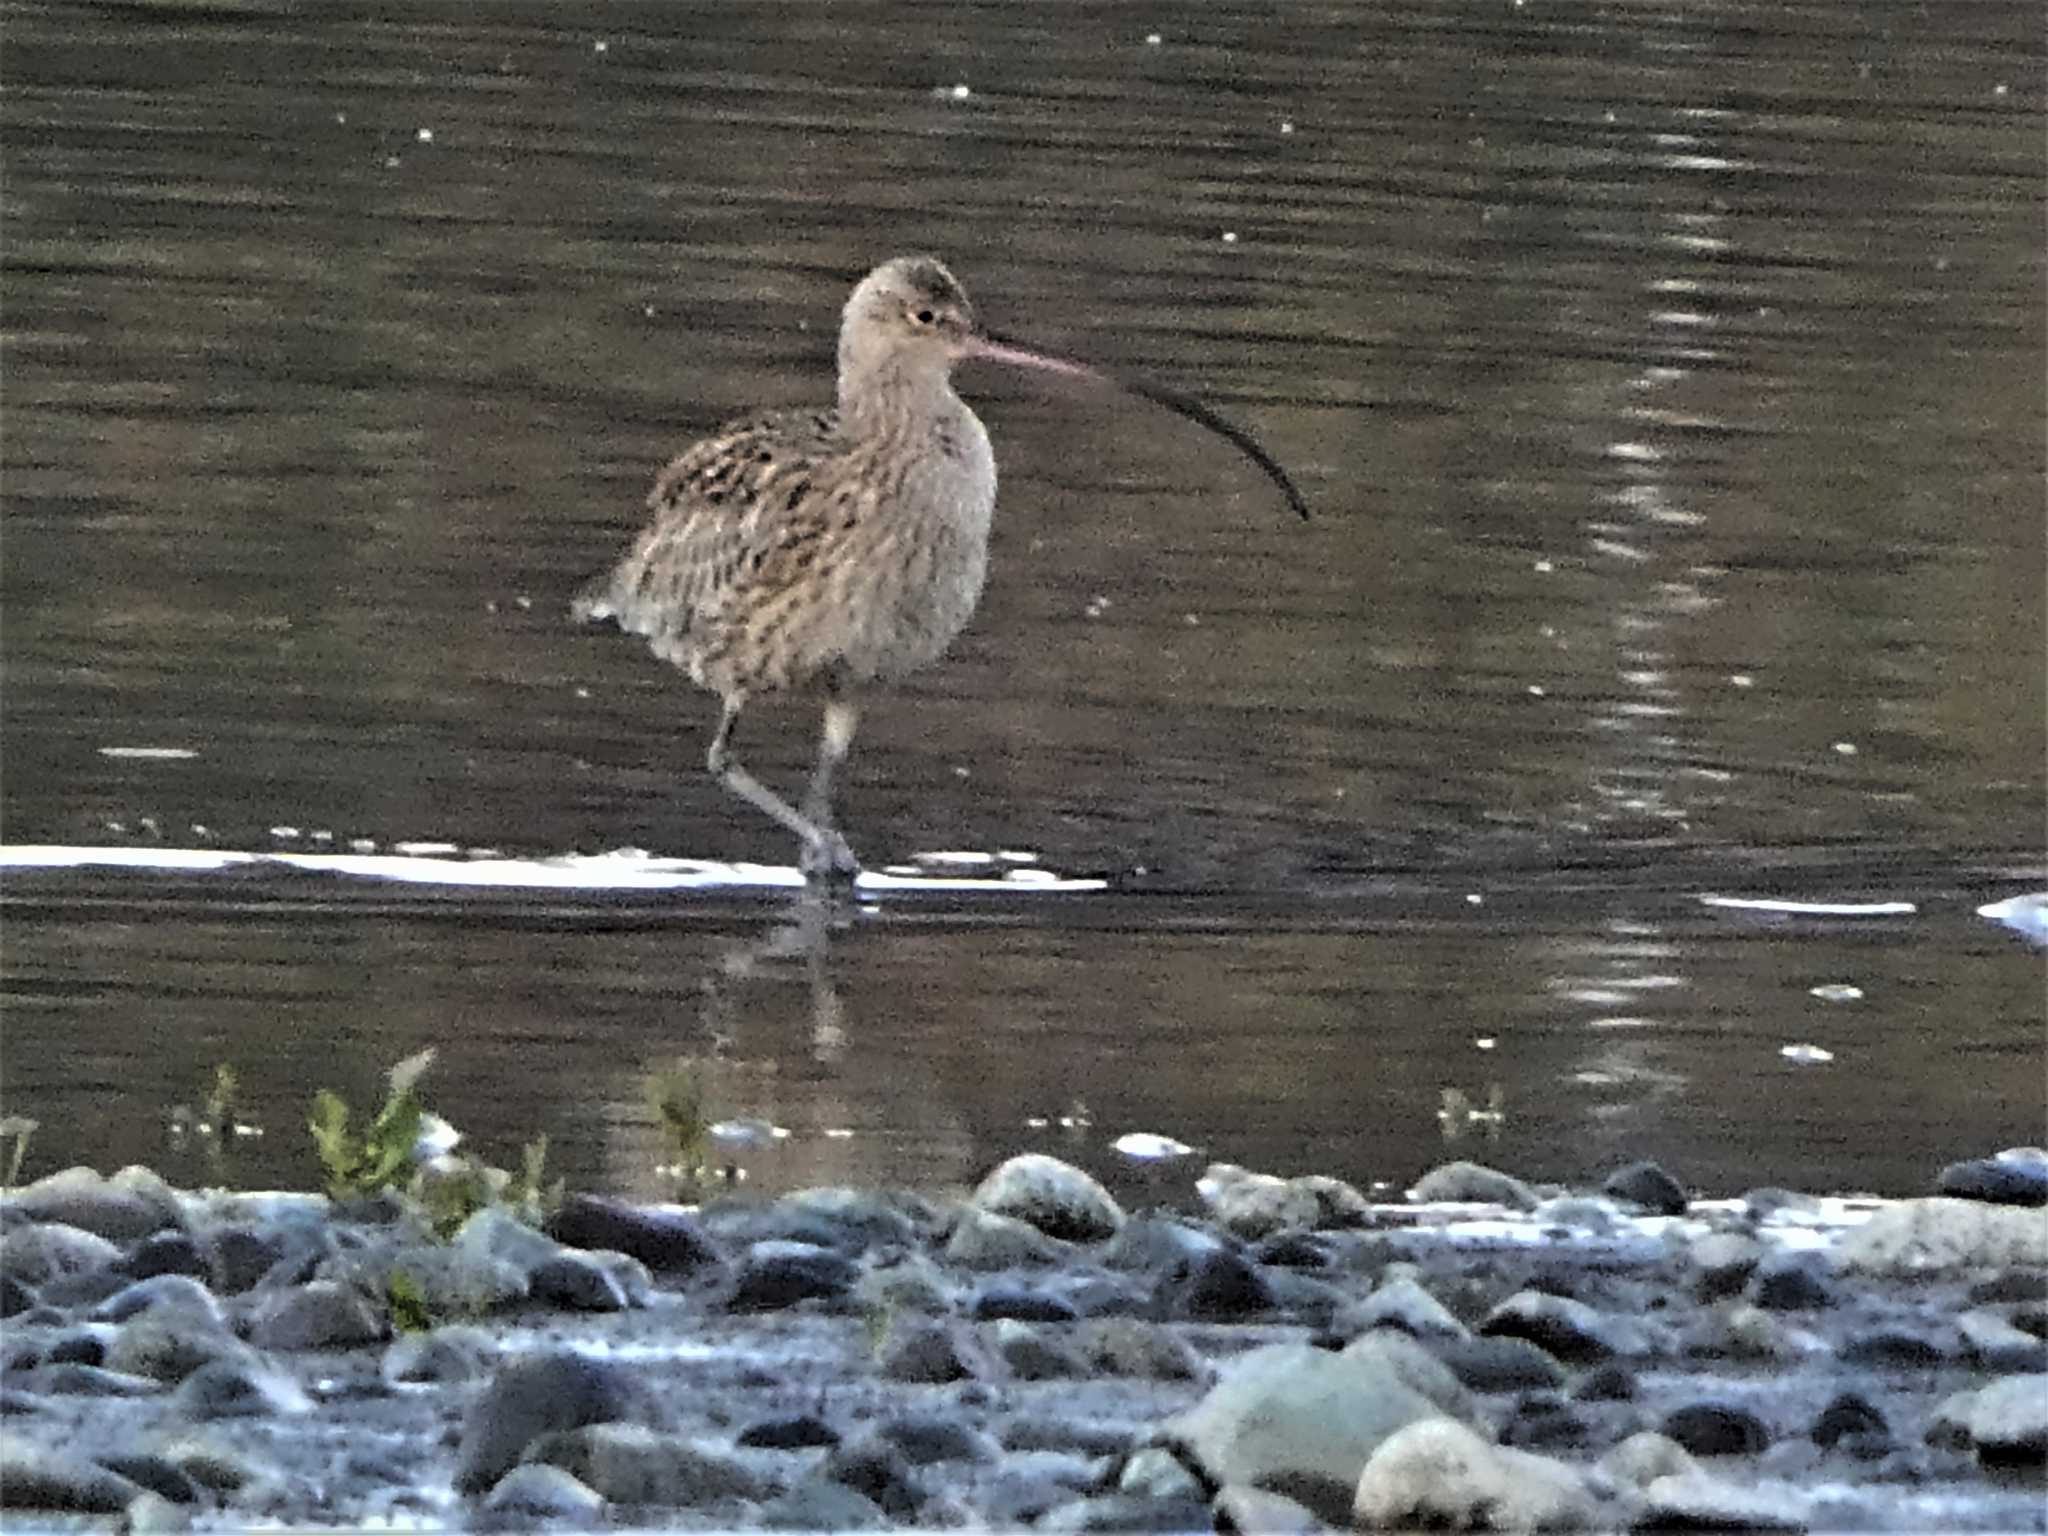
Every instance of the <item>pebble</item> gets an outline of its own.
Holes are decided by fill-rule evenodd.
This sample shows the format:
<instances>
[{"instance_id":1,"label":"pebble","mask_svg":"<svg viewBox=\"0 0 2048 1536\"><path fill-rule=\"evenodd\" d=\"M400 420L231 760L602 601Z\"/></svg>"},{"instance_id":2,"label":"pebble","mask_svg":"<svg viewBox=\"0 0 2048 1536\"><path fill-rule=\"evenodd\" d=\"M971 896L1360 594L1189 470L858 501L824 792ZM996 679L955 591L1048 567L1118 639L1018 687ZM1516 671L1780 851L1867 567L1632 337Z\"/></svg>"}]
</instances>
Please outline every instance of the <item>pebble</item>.
<instances>
[{"instance_id":1,"label":"pebble","mask_svg":"<svg viewBox=\"0 0 2048 1536\"><path fill-rule=\"evenodd\" d=\"M143 1490L134 1482L83 1456L31 1444L10 1434L0 1434L0 1508L84 1514L120 1514Z\"/></svg>"},{"instance_id":2,"label":"pebble","mask_svg":"<svg viewBox=\"0 0 2048 1536\"><path fill-rule=\"evenodd\" d=\"M1667 1414L1660 1427L1661 1433L1694 1456L1754 1455L1764 1450L1772 1439L1761 1419L1740 1405L1718 1402L1701 1402L1681 1407Z\"/></svg>"},{"instance_id":3,"label":"pebble","mask_svg":"<svg viewBox=\"0 0 2048 1536\"><path fill-rule=\"evenodd\" d=\"M594 1195L568 1194L546 1222L545 1233L556 1242L575 1249L597 1249L626 1254L656 1274L670 1276L689 1274L720 1261L720 1253L697 1219L684 1211L644 1207Z\"/></svg>"},{"instance_id":4,"label":"pebble","mask_svg":"<svg viewBox=\"0 0 2048 1536\"><path fill-rule=\"evenodd\" d=\"M491 1488L483 1503L487 1509L565 1521L586 1528L596 1528L605 1504L604 1497L561 1467L534 1463L514 1467Z\"/></svg>"},{"instance_id":5,"label":"pebble","mask_svg":"<svg viewBox=\"0 0 2048 1536\"><path fill-rule=\"evenodd\" d=\"M1559 1461L1488 1442L1467 1425L1446 1418L1430 1418L1398 1430L1376 1448L1358 1480L1348 1522L1362 1529L1485 1529L1505 1531L1588 1528L1598 1524L1599 1504L1580 1472Z\"/></svg>"},{"instance_id":6,"label":"pebble","mask_svg":"<svg viewBox=\"0 0 2048 1536\"><path fill-rule=\"evenodd\" d=\"M389 1327L381 1311L356 1289L331 1281L317 1281L266 1295L249 1320L248 1333L251 1342L264 1349L293 1350L342 1349L381 1342L389 1336Z\"/></svg>"},{"instance_id":7,"label":"pebble","mask_svg":"<svg viewBox=\"0 0 2048 1536\"><path fill-rule=\"evenodd\" d=\"M692 1437L659 1431L640 1423L602 1422L542 1435L527 1448L526 1457L535 1463L560 1467L611 1504L693 1508L727 1499L761 1499L776 1490L769 1479L740 1457Z\"/></svg>"},{"instance_id":8,"label":"pebble","mask_svg":"<svg viewBox=\"0 0 2048 1536\"><path fill-rule=\"evenodd\" d=\"M1155 1213L1063 1226L1045 1210L1093 1203L1069 1166L1049 1158L1031 1177L1080 1193L1033 1197L1012 1212L837 1188L763 1200L738 1192L697 1212L598 1201L535 1232L501 1209L472 1218L452 1245L426 1241L393 1199L336 1209L309 1197L169 1196L177 1216L119 1240L37 1220L0 1200L0 1270L12 1283L0 1398L8 1438L39 1453L118 1444L81 1476L124 1479L116 1515L134 1526L413 1522L433 1512L415 1490L456 1481L480 1530L659 1522L795 1529L904 1527L1303 1530L1349 1525L1369 1468L1423 1519L1490 1523L1853 1525L1890 1507L1961 1509L1974 1529L2000 1526L1997 1481L2044 1463L2048 1294L2027 1227L2040 1208L1937 1196L1878 1208L1868 1222L1790 1239L1809 1203L1785 1196L1762 1222L1708 1204L1656 1235L1637 1230L1615 1201L1658 1208L1652 1185L1547 1200L1534 1219L1580 1235L1526 1248L1387 1219L1340 1180L1281 1179L1221 1165L1207 1220ZM428 1294L430 1313L480 1319L387 1341L386 1284L399 1274ZM1994 1373L1931 1409L1929 1371ZM150 1207L152 1182L136 1174L105 1209ZM1508 1176L1469 1164L1438 1172L1472 1190ZM1686 1447L1737 1467L1704 1475ZM527 1307L509 1327L490 1313L516 1299Z\"/></svg>"},{"instance_id":9,"label":"pebble","mask_svg":"<svg viewBox=\"0 0 2048 1536\"><path fill-rule=\"evenodd\" d=\"M1500 1171L1470 1161L1457 1161L1437 1167L1425 1175L1408 1192L1410 1200L1419 1203L1469 1203L1497 1205L1520 1211L1533 1211L1540 1202L1536 1193L1524 1182Z\"/></svg>"},{"instance_id":10,"label":"pebble","mask_svg":"<svg viewBox=\"0 0 2048 1536\"><path fill-rule=\"evenodd\" d=\"M1616 1171L1602 1184L1602 1192L1612 1198L1634 1206L1652 1215L1676 1216L1685 1214L1689 1204L1685 1189L1674 1177L1653 1161L1639 1161Z\"/></svg>"},{"instance_id":11,"label":"pebble","mask_svg":"<svg viewBox=\"0 0 2048 1536\"><path fill-rule=\"evenodd\" d=\"M1205 1253L1163 1279L1154 1297L1163 1314L1210 1322L1242 1322L1271 1310L1276 1303L1273 1288L1255 1266L1234 1250L1218 1248Z\"/></svg>"},{"instance_id":12,"label":"pebble","mask_svg":"<svg viewBox=\"0 0 2048 1536\"><path fill-rule=\"evenodd\" d=\"M876 1356L882 1376L893 1381L934 1384L986 1377L993 1374L982 1352L948 1322L912 1317L893 1321Z\"/></svg>"},{"instance_id":13,"label":"pebble","mask_svg":"<svg viewBox=\"0 0 2048 1536\"><path fill-rule=\"evenodd\" d=\"M943 1253L948 1263L972 1270L987 1271L1049 1266L1059 1263L1067 1246L1025 1220L968 1206L962 1209Z\"/></svg>"},{"instance_id":14,"label":"pebble","mask_svg":"<svg viewBox=\"0 0 2048 1536\"><path fill-rule=\"evenodd\" d=\"M1124 1213L1102 1185L1086 1172L1044 1154L1024 1154L1008 1159L985 1178L970 1197L971 1206L984 1213L1022 1220L1054 1240L1088 1242L1112 1238L1125 1222Z\"/></svg>"},{"instance_id":15,"label":"pebble","mask_svg":"<svg viewBox=\"0 0 2048 1536\"><path fill-rule=\"evenodd\" d=\"M518 1359L500 1368L469 1412L459 1450L455 1488L471 1495L488 1489L516 1463L531 1442L545 1434L608 1422L656 1423L663 1417L650 1390L638 1376L617 1363L565 1350L553 1350Z\"/></svg>"},{"instance_id":16,"label":"pebble","mask_svg":"<svg viewBox=\"0 0 2048 1536\"><path fill-rule=\"evenodd\" d=\"M1524 1338L1567 1364L1593 1364L1615 1356L1631 1356L1644 1353L1645 1345L1634 1328L1605 1315L1584 1302L1527 1289L1507 1298L1489 1314L1478 1329L1482 1335Z\"/></svg>"},{"instance_id":17,"label":"pebble","mask_svg":"<svg viewBox=\"0 0 2048 1536\"><path fill-rule=\"evenodd\" d=\"M59 1222L46 1221L23 1227L17 1227L0 1234L0 1268L24 1286L40 1288L57 1279L108 1270L118 1262L122 1252L117 1245L98 1234Z\"/></svg>"},{"instance_id":18,"label":"pebble","mask_svg":"<svg viewBox=\"0 0 2048 1536\"><path fill-rule=\"evenodd\" d=\"M1325 1207L1315 1191L1297 1181L1249 1171L1234 1164L1219 1163L1210 1165L1196 1186L1213 1220L1231 1234L1241 1239L1257 1240L1287 1231L1313 1228L1320 1221Z\"/></svg>"},{"instance_id":19,"label":"pebble","mask_svg":"<svg viewBox=\"0 0 2048 1536\"><path fill-rule=\"evenodd\" d=\"M104 1179L95 1169L79 1166L48 1175L14 1193L8 1208L40 1223L61 1223L118 1243L132 1243L164 1229L183 1226L183 1210L174 1191L151 1171L135 1166Z\"/></svg>"},{"instance_id":20,"label":"pebble","mask_svg":"<svg viewBox=\"0 0 2048 1536\"><path fill-rule=\"evenodd\" d=\"M1746 1287L1747 1293L1756 1306L1771 1310L1808 1310L1827 1306L1835 1299L1831 1265L1823 1255L1812 1253L1779 1253L1766 1258L1758 1264Z\"/></svg>"},{"instance_id":21,"label":"pebble","mask_svg":"<svg viewBox=\"0 0 2048 1536\"><path fill-rule=\"evenodd\" d=\"M767 1241L751 1247L743 1261L727 1305L733 1311L778 1310L811 1300L836 1300L850 1293L859 1275L858 1266L833 1250L793 1242Z\"/></svg>"},{"instance_id":22,"label":"pebble","mask_svg":"<svg viewBox=\"0 0 2048 1536\"><path fill-rule=\"evenodd\" d=\"M2010 1149L1995 1156L1952 1163L1942 1170L1935 1184L1938 1195L2024 1207L2048 1206L2048 1152L2038 1148Z\"/></svg>"}]
</instances>

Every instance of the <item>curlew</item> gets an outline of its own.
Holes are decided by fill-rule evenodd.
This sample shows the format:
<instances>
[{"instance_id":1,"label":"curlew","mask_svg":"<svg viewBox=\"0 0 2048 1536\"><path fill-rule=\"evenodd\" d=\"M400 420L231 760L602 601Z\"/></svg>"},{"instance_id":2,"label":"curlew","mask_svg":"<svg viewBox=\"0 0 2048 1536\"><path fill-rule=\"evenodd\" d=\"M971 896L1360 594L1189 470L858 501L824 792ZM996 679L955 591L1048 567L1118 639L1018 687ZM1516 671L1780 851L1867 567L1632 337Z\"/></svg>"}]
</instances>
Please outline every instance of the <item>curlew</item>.
<instances>
[{"instance_id":1,"label":"curlew","mask_svg":"<svg viewBox=\"0 0 2048 1536\"><path fill-rule=\"evenodd\" d=\"M653 519L618 565L585 588L572 609L583 620L611 619L722 701L706 764L714 778L801 839L800 868L813 880L852 880L860 867L832 815L832 778L850 750L864 695L937 659L966 624L982 591L997 477L988 433L950 383L955 363L978 359L1108 382L1177 411L1227 439L1263 469L1304 517L1307 507L1282 469L1254 440L1195 401L1160 386L1016 346L978 328L967 296L943 263L915 255L885 262L860 281L845 307L839 339L837 405L829 410L772 412L735 420L681 454L659 475L648 502ZM756 778L734 755L734 729L752 698L790 693L823 698L823 730L807 795L799 809Z\"/></svg>"}]
</instances>

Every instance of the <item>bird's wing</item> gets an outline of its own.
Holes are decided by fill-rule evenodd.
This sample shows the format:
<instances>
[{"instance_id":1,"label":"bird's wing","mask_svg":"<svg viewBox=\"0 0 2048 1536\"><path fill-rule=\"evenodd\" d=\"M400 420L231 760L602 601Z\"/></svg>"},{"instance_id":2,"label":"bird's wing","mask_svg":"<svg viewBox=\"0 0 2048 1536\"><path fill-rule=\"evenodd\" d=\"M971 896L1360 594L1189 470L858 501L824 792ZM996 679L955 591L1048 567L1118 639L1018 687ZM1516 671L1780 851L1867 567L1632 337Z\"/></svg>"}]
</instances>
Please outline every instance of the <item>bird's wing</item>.
<instances>
[{"instance_id":1,"label":"bird's wing","mask_svg":"<svg viewBox=\"0 0 2048 1536\"><path fill-rule=\"evenodd\" d=\"M659 653L685 640L700 617L722 610L747 589L775 581L793 552L819 536L809 525L818 500L814 490L840 450L836 417L830 412L778 412L735 420L688 449L661 472L648 501L653 518L624 559L586 587L573 606L576 617L588 620L612 618L627 632L647 635Z\"/></svg>"}]
</instances>

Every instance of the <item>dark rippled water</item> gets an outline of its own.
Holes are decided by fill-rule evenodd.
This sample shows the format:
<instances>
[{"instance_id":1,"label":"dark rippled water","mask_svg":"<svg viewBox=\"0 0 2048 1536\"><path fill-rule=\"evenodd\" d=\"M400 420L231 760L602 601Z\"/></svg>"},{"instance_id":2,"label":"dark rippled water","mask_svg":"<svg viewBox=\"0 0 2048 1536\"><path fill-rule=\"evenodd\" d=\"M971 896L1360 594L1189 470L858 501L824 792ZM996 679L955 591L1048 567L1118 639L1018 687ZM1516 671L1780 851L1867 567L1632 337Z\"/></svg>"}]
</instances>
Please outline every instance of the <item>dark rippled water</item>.
<instances>
[{"instance_id":1,"label":"dark rippled water","mask_svg":"<svg viewBox=\"0 0 2048 1536\"><path fill-rule=\"evenodd\" d=\"M784 901L748 888L666 893L423 886L282 869L8 868L4 1108L40 1121L28 1163L151 1161L176 1176L307 1182L304 1102L320 1084L370 1096L381 1065L435 1043L434 1103L495 1157L542 1129L572 1181L657 1189L648 1074L693 1059L719 1114L765 1117L791 1136L740 1156L758 1180L957 1179L1024 1145L1070 1154L1139 1194L1178 1196L1187 1170L1126 1168L1107 1145L1126 1130L1168 1133L1233 1162L1399 1183L1452 1151L1559 1178L1650 1155L1709 1190L1766 1182L1916 1190L1943 1160L2043 1135L2040 959L1974 907L2043 884L2044 48L2037 5L1756 3L844 7L479 5L391 14L339 5L11 5L2 75L5 844L314 852L432 840L532 861L607 849L786 862L792 850L701 778L709 702L627 640L566 625L567 596L620 548L664 457L738 408L824 398L838 303L870 263L908 248L943 253L995 326L1200 392L1290 464L1318 512L1301 526L1228 450L1142 403L988 374L962 379L991 426L1005 476L990 592L952 657L868 717L843 802L855 843L875 866L934 849L1024 849L1105 891L884 895L804 957L761 957ZM163 1129L225 1061L265 1134L212 1161ZM757 767L800 774L816 722L795 709L749 718ZM1500 1117L1443 1130L1445 1090Z\"/></svg>"}]
</instances>

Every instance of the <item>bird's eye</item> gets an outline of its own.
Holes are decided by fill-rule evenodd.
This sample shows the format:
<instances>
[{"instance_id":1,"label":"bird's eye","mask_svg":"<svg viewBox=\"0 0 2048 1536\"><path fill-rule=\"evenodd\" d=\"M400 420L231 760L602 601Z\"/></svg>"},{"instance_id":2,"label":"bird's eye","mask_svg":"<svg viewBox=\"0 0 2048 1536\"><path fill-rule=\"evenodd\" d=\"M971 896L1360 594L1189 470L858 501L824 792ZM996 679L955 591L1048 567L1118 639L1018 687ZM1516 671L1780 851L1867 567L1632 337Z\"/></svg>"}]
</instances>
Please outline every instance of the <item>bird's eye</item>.
<instances>
[{"instance_id":1,"label":"bird's eye","mask_svg":"<svg viewBox=\"0 0 2048 1536\"><path fill-rule=\"evenodd\" d=\"M929 326L934 322L935 316L933 311L927 307L915 312L914 319L920 326Z\"/></svg>"}]
</instances>

